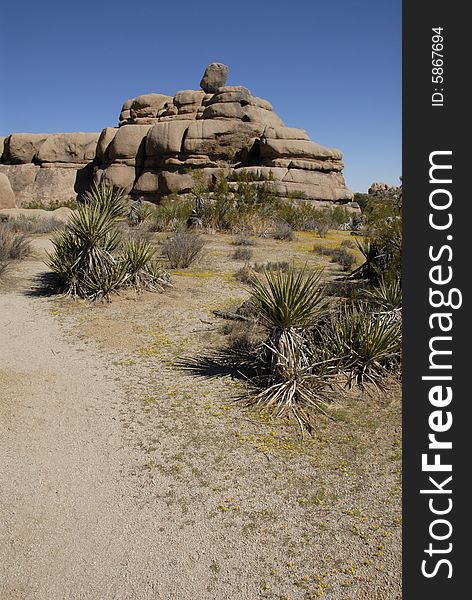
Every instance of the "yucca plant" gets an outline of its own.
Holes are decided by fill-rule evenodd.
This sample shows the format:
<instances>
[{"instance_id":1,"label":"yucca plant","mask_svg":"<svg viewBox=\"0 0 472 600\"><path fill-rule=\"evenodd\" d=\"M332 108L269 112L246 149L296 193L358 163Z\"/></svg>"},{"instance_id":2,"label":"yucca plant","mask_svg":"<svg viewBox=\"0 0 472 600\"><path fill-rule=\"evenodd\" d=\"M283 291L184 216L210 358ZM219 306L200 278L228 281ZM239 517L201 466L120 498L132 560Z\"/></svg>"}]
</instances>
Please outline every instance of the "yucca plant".
<instances>
[{"instance_id":1,"label":"yucca plant","mask_svg":"<svg viewBox=\"0 0 472 600\"><path fill-rule=\"evenodd\" d=\"M401 280L399 276L393 276L381 275L378 280L376 286L366 292L366 296L370 302L376 306L381 310L386 311L393 311L401 309L402 305L402 293Z\"/></svg>"},{"instance_id":2,"label":"yucca plant","mask_svg":"<svg viewBox=\"0 0 472 600\"><path fill-rule=\"evenodd\" d=\"M355 384L363 388L367 384L371 384L378 388L382 389L388 375L398 374L401 361L401 323L396 320L385 318L378 314L373 313L367 303L362 302L344 304L335 311L331 318L330 323L325 323L318 329L318 333L313 342L314 354L321 360L325 361L330 360L334 368L341 374L346 375L348 388Z\"/></svg>"},{"instance_id":3,"label":"yucca plant","mask_svg":"<svg viewBox=\"0 0 472 600\"><path fill-rule=\"evenodd\" d=\"M312 326L323 312L326 303L322 286L320 285L321 275L320 271L308 273L306 269L302 269L297 273L293 266L285 271L278 269L267 269L264 273L264 280L254 280L252 291L251 303L261 322L269 329L278 328L304 328Z\"/></svg>"},{"instance_id":4,"label":"yucca plant","mask_svg":"<svg viewBox=\"0 0 472 600\"><path fill-rule=\"evenodd\" d=\"M111 184L103 177L99 183L93 183L91 189L83 194L82 200L84 204L99 207L103 215L107 214L113 219L126 216L128 205L125 189Z\"/></svg>"},{"instance_id":5,"label":"yucca plant","mask_svg":"<svg viewBox=\"0 0 472 600\"><path fill-rule=\"evenodd\" d=\"M95 284L89 291L88 282L97 282L101 275L104 280L104 284L116 280L119 286L119 278L114 278L112 273L116 268L117 262L112 253L116 250L120 241L120 233L114 228L116 219L108 207L98 203L82 204L72 216L64 230L56 234L52 239L54 250L53 254L48 254L48 265L55 274L62 280L66 293L85 297L98 295ZM107 296L110 285L106 285L107 291L102 294Z\"/></svg>"},{"instance_id":6,"label":"yucca plant","mask_svg":"<svg viewBox=\"0 0 472 600\"><path fill-rule=\"evenodd\" d=\"M128 276L127 284L133 286L138 290L145 289L153 291L163 291L165 287L171 286L170 277L155 259L155 249L150 243L143 239L132 239L125 244L121 261Z\"/></svg>"},{"instance_id":7,"label":"yucca plant","mask_svg":"<svg viewBox=\"0 0 472 600\"><path fill-rule=\"evenodd\" d=\"M330 401L326 392L329 382L328 364L316 363L306 335L307 330L313 327L325 310L325 297L320 283L321 272L308 273L305 268L297 272L292 265L287 271L275 270L265 270L264 280L255 279L252 283L252 296L250 302L253 311L259 321L268 331L268 337L259 349L257 359L260 365L261 377L253 382L256 387L263 385L263 389L248 397L248 402L271 411L277 416L293 416L298 422L301 428L311 428L311 414L314 408L324 413Z\"/></svg>"}]
</instances>

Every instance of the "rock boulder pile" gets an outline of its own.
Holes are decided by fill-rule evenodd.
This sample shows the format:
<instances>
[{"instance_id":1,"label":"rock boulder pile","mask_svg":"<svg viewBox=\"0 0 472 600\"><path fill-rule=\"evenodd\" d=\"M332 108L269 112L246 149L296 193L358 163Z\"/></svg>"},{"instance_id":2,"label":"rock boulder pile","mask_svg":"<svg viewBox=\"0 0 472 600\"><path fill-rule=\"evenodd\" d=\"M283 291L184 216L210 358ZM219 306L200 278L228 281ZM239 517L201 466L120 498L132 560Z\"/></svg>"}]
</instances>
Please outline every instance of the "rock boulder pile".
<instances>
[{"instance_id":1,"label":"rock boulder pile","mask_svg":"<svg viewBox=\"0 0 472 600\"><path fill-rule=\"evenodd\" d=\"M125 188L132 197L158 202L166 195L187 193L194 185L193 169L201 169L210 188L222 170L232 182L244 170L250 174L255 186L265 183L280 197L301 197L323 206L330 206L334 203L350 205L353 195L344 183L342 156L339 150L322 146L312 141L304 130L286 127L267 100L255 96L244 86L226 86L228 68L220 63L212 63L207 67L200 84L201 90L182 90L171 96L155 93L142 95L125 101L119 114L119 127L103 129L101 133L40 134L13 134L5 140L0 169L9 179L19 205L37 197L49 201L70 194L78 194L94 180L106 179Z\"/></svg>"}]
</instances>

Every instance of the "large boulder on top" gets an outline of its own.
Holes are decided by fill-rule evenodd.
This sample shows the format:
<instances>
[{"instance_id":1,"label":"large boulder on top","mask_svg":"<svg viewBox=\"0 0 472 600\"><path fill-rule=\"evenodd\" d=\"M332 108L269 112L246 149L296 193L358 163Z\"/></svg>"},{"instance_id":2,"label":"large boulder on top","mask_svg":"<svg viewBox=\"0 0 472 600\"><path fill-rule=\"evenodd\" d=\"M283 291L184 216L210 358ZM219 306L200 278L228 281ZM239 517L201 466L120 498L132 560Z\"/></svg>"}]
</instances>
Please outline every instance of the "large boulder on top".
<instances>
[{"instance_id":1,"label":"large boulder on top","mask_svg":"<svg viewBox=\"0 0 472 600\"><path fill-rule=\"evenodd\" d=\"M8 178L4 173L0 173L0 209L12 208L16 207L15 196Z\"/></svg>"},{"instance_id":2,"label":"large boulder on top","mask_svg":"<svg viewBox=\"0 0 472 600\"><path fill-rule=\"evenodd\" d=\"M225 86L228 74L228 67L224 64L215 62L208 65L202 78L199 86L207 93L215 93L220 87Z\"/></svg>"}]
</instances>

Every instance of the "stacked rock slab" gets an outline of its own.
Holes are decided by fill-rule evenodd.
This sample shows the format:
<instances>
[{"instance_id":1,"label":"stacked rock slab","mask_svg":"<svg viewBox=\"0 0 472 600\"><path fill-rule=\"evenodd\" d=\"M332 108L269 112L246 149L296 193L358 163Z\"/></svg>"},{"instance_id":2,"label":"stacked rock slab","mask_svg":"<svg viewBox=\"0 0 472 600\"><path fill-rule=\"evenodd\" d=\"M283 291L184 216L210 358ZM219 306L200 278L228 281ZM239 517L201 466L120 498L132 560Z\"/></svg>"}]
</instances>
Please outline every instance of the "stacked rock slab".
<instances>
[{"instance_id":1,"label":"stacked rock slab","mask_svg":"<svg viewBox=\"0 0 472 600\"><path fill-rule=\"evenodd\" d=\"M20 133L11 135L4 139L0 164L0 173L7 177L13 190L16 206L22 206L39 202L46 205L56 202L63 203L74 199L90 187L93 176L93 166L99 133L76 133L36 134Z\"/></svg>"},{"instance_id":2,"label":"stacked rock slab","mask_svg":"<svg viewBox=\"0 0 472 600\"><path fill-rule=\"evenodd\" d=\"M104 128L100 134L14 134L6 139L0 171L8 175L19 205L35 197L53 199L73 192L78 194L84 184L89 184L92 171L95 182L104 178L122 187L132 196L155 202L170 194L185 194L196 184L192 172L200 169L211 188L222 170L233 183L244 169L252 175L253 185L268 185L277 196L307 199L325 207L336 203L349 204L354 196L344 183L342 156L338 150L322 146L312 141L304 130L286 127L267 100L255 96L244 86L226 86L228 68L220 63L212 63L207 68L200 83L202 90L180 90L173 96L155 93L145 94L125 101L120 114L118 128ZM55 192L45 174L53 175L57 186Z\"/></svg>"}]
</instances>

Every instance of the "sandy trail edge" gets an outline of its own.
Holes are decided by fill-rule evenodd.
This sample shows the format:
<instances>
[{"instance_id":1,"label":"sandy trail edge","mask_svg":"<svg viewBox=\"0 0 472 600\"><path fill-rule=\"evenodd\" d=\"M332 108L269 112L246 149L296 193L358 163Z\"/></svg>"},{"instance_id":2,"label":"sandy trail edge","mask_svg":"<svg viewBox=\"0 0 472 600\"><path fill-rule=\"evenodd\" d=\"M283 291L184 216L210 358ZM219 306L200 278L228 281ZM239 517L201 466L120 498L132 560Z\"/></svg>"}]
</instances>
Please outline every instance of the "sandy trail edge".
<instances>
[{"instance_id":1,"label":"sandy trail edge","mask_svg":"<svg viewBox=\"0 0 472 600\"><path fill-rule=\"evenodd\" d=\"M20 266L26 277L23 289L0 295L0 420L2 432L0 439L0 596L3 600L115 599L180 598L205 597L204 589L198 589L205 578L190 555L198 546L198 540L182 539L182 534L167 521L164 528L158 513L150 513L133 502L133 491L125 475L133 461L133 451L123 444L119 420L119 406L124 402L124 393L113 379L113 371L98 354L68 340L54 316L50 299L25 295L35 274L42 270L42 264L29 262ZM186 582L175 575L181 569L187 572Z\"/></svg>"}]
</instances>

